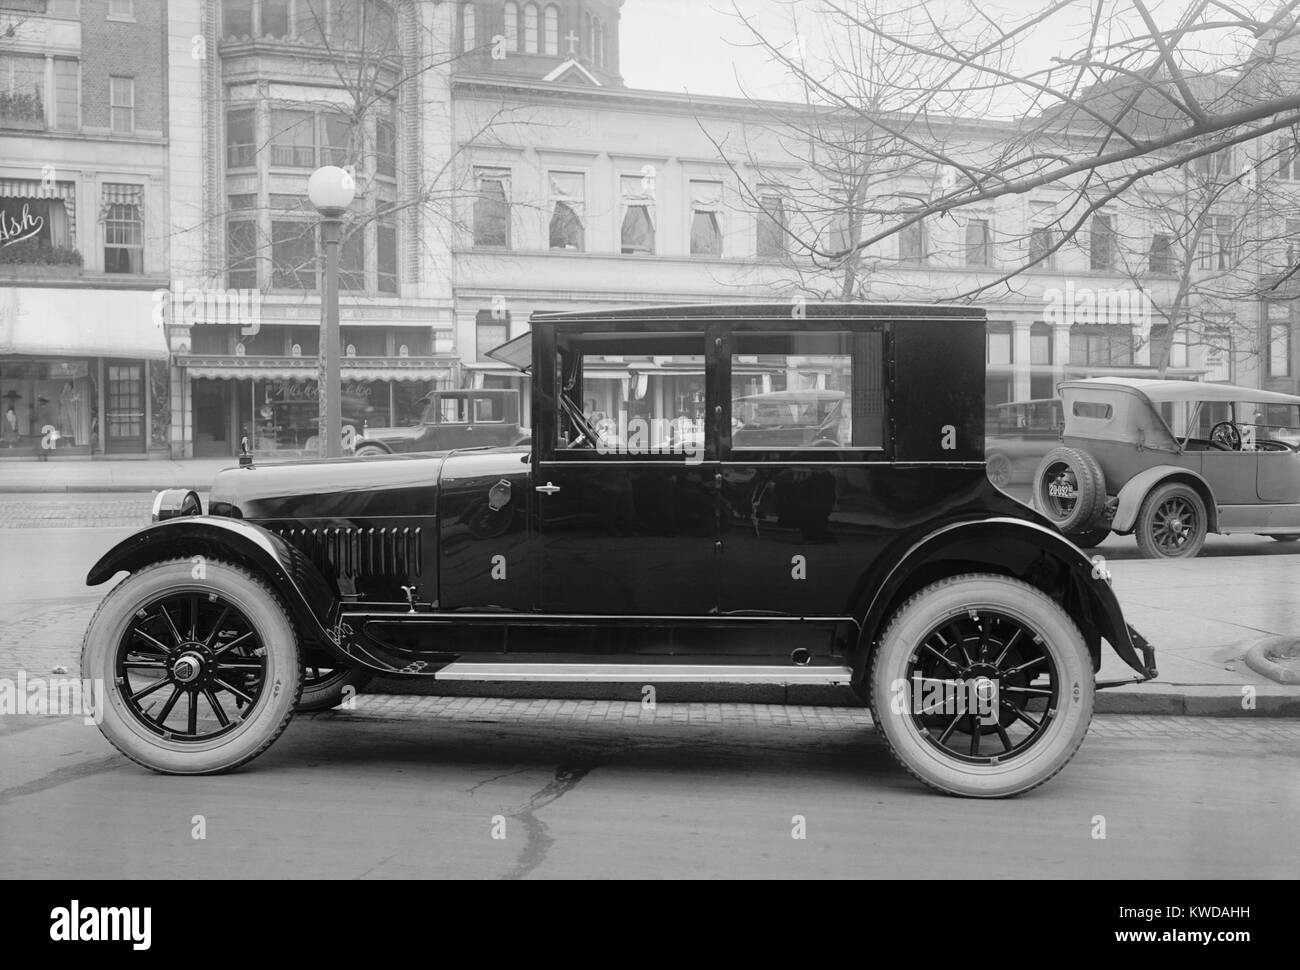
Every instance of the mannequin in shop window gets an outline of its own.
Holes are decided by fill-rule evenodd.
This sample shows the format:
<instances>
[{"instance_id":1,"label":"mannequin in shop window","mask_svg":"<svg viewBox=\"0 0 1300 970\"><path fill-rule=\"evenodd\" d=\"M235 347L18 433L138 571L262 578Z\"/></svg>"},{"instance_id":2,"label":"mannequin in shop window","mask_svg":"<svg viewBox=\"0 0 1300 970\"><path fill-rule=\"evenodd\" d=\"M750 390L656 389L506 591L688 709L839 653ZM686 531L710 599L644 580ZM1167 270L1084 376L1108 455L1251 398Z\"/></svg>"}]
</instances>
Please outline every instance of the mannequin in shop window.
<instances>
[{"instance_id":1,"label":"mannequin in shop window","mask_svg":"<svg viewBox=\"0 0 1300 970\"><path fill-rule=\"evenodd\" d=\"M11 403L5 410L3 419L0 423L0 437L7 446L15 446L19 438L18 428L18 417Z\"/></svg>"}]
</instances>

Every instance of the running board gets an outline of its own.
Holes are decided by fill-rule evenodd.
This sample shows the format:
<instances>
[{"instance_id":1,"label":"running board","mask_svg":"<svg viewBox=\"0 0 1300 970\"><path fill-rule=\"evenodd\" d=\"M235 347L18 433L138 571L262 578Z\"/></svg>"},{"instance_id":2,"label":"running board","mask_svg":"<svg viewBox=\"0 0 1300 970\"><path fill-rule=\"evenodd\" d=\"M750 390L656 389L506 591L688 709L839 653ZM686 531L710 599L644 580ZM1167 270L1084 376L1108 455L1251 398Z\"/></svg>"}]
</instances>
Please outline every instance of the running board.
<instances>
[{"instance_id":1,"label":"running board","mask_svg":"<svg viewBox=\"0 0 1300 970\"><path fill-rule=\"evenodd\" d=\"M435 673L436 680L605 683L713 683L791 685L848 685L852 673L848 668L831 666L810 667L668 664L510 663L483 663L462 661L447 665Z\"/></svg>"}]
</instances>

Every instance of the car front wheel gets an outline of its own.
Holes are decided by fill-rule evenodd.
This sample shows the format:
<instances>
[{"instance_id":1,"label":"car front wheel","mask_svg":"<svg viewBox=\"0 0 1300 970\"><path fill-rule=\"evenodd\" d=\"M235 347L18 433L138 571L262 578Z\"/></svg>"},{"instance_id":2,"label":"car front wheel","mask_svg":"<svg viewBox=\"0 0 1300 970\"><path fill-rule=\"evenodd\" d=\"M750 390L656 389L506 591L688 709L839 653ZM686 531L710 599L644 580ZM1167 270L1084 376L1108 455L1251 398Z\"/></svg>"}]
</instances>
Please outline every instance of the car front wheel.
<instances>
[{"instance_id":1,"label":"car front wheel","mask_svg":"<svg viewBox=\"0 0 1300 970\"><path fill-rule=\"evenodd\" d=\"M870 676L872 718L892 754L911 774L940 791L961 796L1004 797L1023 793L1047 781L1064 767L1081 744L1093 714L1094 679L1089 655L1080 631L1067 614L1043 592L1023 582L998 575L972 574L941 580L917 592L895 614L875 650Z\"/></svg>"},{"instance_id":2,"label":"car front wheel","mask_svg":"<svg viewBox=\"0 0 1300 970\"><path fill-rule=\"evenodd\" d=\"M370 457L387 455L391 453L378 445L364 445L355 451L355 457Z\"/></svg>"},{"instance_id":3,"label":"car front wheel","mask_svg":"<svg viewBox=\"0 0 1300 970\"><path fill-rule=\"evenodd\" d=\"M129 759L158 772L172 774L210 774L231 770L255 758L275 741L289 723L303 682L295 632L273 590L244 569L214 560L204 564L204 574L196 579L189 559L160 562L130 575L109 593L92 619L83 643L82 674L104 684L101 732Z\"/></svg>"},{"instance_id":4,"label":"car front wheel","mask_svg":"<svg viewBox=\"0 0 1300 970\"><path fill-rule=\"evenodd\" d=\"M1139 549L1143 557L1173 559L1196 557L1205 543L1208 530L1206 507L1199 494L1190 486L1176 482L1159 486L1148 495L1140 510L1135 531Z\"/></svg>"}]
</instances>

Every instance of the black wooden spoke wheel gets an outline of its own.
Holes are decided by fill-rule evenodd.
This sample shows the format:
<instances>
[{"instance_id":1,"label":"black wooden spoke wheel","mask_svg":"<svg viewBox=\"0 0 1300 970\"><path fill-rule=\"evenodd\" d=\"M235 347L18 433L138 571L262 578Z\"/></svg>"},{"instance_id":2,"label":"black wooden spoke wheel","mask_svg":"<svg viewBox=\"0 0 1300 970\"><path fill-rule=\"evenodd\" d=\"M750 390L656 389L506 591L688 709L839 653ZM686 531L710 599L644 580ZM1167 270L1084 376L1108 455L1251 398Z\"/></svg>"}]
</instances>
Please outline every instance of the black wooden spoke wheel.
<instances>
[{"instance_id":1,"label":"black wooden spoke wheel","mask_svg":"<svg viewBox=\"0 0 1300 970\"><path fill-rule=\"evenodd\" d=\"M1081 743L1091 718L1094 684L1090 657L1078 628L1060 606L1040 590L1018 580L996 575L965 575L940 581L916 593L894 616L874 652L870 677L873 720L894 756L912 773L932 787L953 794L981 797L1013 796L1041 784L1065 766Z\"/></svg>"},{"instance_id":2,"label":"black wooden spoke wheel","mask_svg":"<svg viewBox=\"0 0 1300 970\"><path fill-rule=\"evenodd\" d=\"M264 584L239 567L208 561L198 579L188 559L153 564L124 579L104 600L87 630L82 657L83 675L104 681L106 703L100 730L126 755L144 766L166 773L203 774L228 770L255 758L280 735L292 714L303 682L295 633L277 596Z\"/></svg>"}]
</instances>

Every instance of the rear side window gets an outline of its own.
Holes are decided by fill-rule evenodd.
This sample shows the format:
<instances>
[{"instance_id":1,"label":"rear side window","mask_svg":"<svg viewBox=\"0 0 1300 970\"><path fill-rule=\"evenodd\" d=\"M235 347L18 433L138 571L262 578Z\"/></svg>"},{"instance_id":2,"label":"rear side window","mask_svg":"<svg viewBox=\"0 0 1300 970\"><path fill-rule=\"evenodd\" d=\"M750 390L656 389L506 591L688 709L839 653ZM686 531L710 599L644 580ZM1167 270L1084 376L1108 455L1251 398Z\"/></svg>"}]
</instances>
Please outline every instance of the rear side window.
<instances>
[{"instance_id":1,"label":"rear side window","mask_svg":"<svg viewBox=\"0 0 1300 970\"><path fill-rule=\"evenodd\" d=\"M881 332L853 333L846 332L812 333L734 334L731 361L731 451L798 451L827 448L880 450L884 443L883 338Z\"/></svg>"},{"instance_id":2,"label":"rear side window","mask_svg":"<svg viewBox=\"0 0 1300 970\"><path fill-rule=\"evenodd\" d=\"M1074 401L1072 409L1073 416L1078 417L1096 419L1111 419L1114 410L1110 404L1088 401Z\"/></svg>"}]
</instances>

